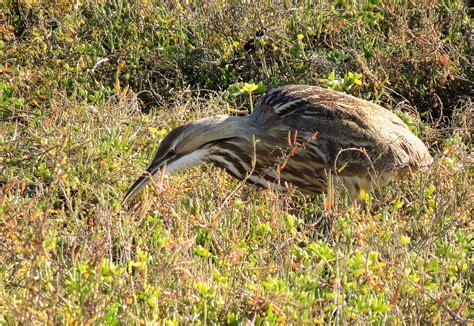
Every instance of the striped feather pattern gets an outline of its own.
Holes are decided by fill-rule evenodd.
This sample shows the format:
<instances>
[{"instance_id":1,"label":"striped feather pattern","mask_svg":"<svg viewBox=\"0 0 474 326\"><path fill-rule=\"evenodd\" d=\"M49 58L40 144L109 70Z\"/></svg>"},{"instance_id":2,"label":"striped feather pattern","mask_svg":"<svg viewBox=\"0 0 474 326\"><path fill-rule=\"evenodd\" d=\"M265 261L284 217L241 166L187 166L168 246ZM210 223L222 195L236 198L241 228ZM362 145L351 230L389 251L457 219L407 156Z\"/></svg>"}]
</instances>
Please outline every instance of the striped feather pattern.
<instances>
[{"instance_id":1,"label":"striped feather pattern","mask_svg":"<svg viewBox=\"0 0 474 326\"><path fill-rule=\"evenodd\" d=\"M335 186L341 191L347 191L353 198L357 197L361 189L372 191L384 185L398 172L410 171L430 165L432 158L422 141L410 132L406 125L393 113L373 103L342 93L314 86L294 85L272 90L258 102L252 115L242 117L217 116L192 122L173 130L161 143L155 157L147 170L147 174L154 174L169 162L171 170L176 171L201 162L210 162L221 167L234 177L260 187L286 190L289 185L298 187L301 191L312 194L326 192L328 185L328 176L333 174ZM126 195L126 199L137 193L149 180L145 173L135 183Z\"/></svg>"},{"instance_id":2,"label":"striped feather pattern","mask_svg":"<svg viewBox=\"0 0 474 326\"><path fill-rule=\"evenodd\" d=\"M259 140L256 153L258 162L251 175L263 178L270 183L290 183L308 193L320 193L326 190L328 172L337 170L336 182L354 197L362 190L371 191L385 185L396 172L405 168L416 169L431 164L432 158L424 145L395 114L373 103L345 94L313 86L295 85L273 90L263 97L256 106L254 112L249 118L258 127L257 134ZM223 143L217 144L217 148L226 148L240 157L237 161L225 153L221 154L229 161L223 167L235 177L260 186L269 187L263 182L253 182L253 177L249 178L252 148L248 145ZM295 135L299 150L289 155L288 133ZM273 172L279 170L280 175L268 174L269 166ZM283 161L287 162L282 169L277 168ZM222 162L213 161L222 167ZM238 173L232 170L237 169Z\"/></svg>"}]
</instances>

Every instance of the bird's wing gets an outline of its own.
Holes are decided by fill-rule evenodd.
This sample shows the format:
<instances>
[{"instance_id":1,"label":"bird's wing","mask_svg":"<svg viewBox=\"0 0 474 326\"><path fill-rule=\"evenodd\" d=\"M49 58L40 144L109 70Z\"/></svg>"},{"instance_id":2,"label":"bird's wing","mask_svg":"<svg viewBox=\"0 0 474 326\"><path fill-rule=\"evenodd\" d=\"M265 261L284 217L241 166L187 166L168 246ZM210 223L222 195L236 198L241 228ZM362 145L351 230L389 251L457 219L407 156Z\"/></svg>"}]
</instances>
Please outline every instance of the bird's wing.
<instances>
[{"instance_id":1,"label":"bird's wing","mask_svg":"<svg viewBox=\"0 0 474 326\"><path fill-rule=\"evenodd\" d=\"M398 125L400 127L408 130L405 124L395 115L389 111L375 104L344 93L331 90L315 86L301 85L292 85L275 89L263 96L257 104L254 111L254 115L275 115L281 118L292 118L295 120L308 118L331 122L346 121L350 121L358 125L363 129L368 129L371 118L380 117ZM306 125L307 128L311 129L315 126Z\"/></svg>"},{"instance_id":2,"label":"bird's wing","mask_svg":"<svg viewBox=\"0 0 474 326\"><path fill-rule=\"evenodd\" d=\"M301 137L308 139L315 137L307 147L307 151L319 152L322 160L327 168L340 167L344 166L345 173L352 174L366 173L372 166L376 171L389 170L396 170L408 167L419 167L432 160L423 142L411 133L405 124L393 113L373 103L342 93L314 86L294 85L276 89L263 96L256 106L253 114L261 123L272 122L290 131L298 131Z\"/></svg>"}]
</instances>

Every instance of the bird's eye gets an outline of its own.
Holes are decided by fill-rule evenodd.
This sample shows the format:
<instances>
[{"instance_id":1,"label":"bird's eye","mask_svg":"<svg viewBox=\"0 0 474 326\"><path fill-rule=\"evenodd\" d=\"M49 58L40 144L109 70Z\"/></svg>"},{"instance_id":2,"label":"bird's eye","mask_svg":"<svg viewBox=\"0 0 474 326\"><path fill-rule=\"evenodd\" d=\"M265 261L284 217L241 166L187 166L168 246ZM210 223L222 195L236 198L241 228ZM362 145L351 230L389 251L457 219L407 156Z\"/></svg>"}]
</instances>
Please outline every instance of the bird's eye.
<instances>
[{"instance_id":1,"label":"bird's eye","mask_svg":"<svg viewBox=\"0 0 474 326\"><path fill-rule=\"evenodd\" d=\"M172 149L167 153L169 154L166 156L171 157L175 156L176 153L174 149Z\"/></svg>"}]
</instances>

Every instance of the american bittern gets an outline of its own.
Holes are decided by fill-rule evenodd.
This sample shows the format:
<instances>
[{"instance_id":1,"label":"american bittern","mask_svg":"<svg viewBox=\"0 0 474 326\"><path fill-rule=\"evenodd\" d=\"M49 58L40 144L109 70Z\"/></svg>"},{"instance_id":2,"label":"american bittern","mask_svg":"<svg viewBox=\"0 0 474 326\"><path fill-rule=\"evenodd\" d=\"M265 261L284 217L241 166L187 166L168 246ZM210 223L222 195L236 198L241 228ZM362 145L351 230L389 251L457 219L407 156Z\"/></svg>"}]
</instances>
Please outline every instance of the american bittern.
<instances>
[{"instance_id":1,"label":"american bittern","mask_svg":"<svg viewBox=\"0 0 474 326\"><path fill-rule=\"evenodd\" d=\"M138 193L159 170L171 173L209 161L224 169L233 177L263 188L275 187L284 191L291 185L308 194L318 194L327 190L330 174L337 190L345 191L353 198L357 198L361 189L369 192L386 184L390 178L399 172L415 170L430 165L433 159L422 141L414 135L396 115L381 106L346 94L314 86L294 85L276 89L263 96L251 114L246 116L216 116L192 122L172 130L161 143L154 158L142 176L134 183L125 196L124 201Z\"/></svg>"}]
</instances>

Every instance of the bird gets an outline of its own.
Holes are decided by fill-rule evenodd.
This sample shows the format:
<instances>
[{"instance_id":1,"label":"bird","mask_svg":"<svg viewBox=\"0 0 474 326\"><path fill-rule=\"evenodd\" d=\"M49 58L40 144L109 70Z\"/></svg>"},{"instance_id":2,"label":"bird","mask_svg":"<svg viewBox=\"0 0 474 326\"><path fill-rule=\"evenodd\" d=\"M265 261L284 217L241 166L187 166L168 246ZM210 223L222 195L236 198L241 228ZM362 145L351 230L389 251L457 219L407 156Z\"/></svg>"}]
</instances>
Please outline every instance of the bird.
<instances>
[{"instance_id":1,"label":"bird","mask_svg":"<svg viewBox=\"0 0 474 326\"><path fill-rule=\"evenodd\" d=\"M377 104L342 92L311 85L290 85L274 89L263 95L250 114L245 116L218 115L187 123L172 130L161 142L153 159L144 172L129 189L123 200L124 203L137 194L160 171L166 175L196 166L202 163L210 163L222 168L233 177L258 187L285 192L294 187L304 194L315 195L327 192L330 186L339 193L346 193L353 199L359 198L362 190L372 192L386 185L396 175L428 167L434 161L424 143L410 131L406 124L393 112Z\"/></svg>"}]
</instances>

